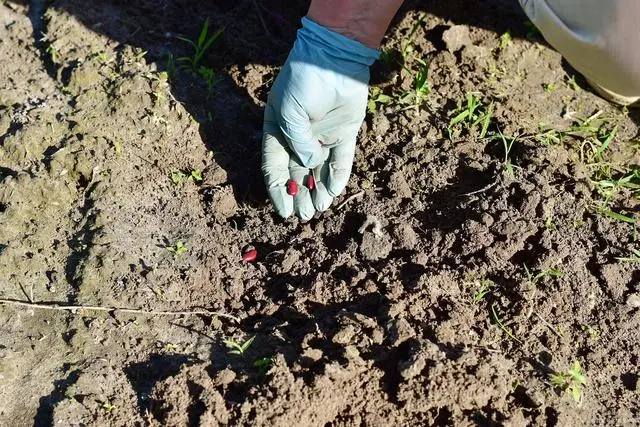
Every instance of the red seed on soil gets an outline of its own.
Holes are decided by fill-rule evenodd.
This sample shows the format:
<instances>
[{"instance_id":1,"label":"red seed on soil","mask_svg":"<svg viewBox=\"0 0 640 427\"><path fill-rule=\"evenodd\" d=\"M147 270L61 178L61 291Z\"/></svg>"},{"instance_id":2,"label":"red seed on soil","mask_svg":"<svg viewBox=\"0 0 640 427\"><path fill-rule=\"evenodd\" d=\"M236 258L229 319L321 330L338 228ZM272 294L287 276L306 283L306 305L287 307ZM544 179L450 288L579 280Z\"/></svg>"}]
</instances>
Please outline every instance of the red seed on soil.
<instances>
[{"instance_id":1,"label":"red seed on soil","mask_svg":"<svg viewBox=\"0 0 640 427\"><path fill-rule=\"evenodd\" d=\"M293 179L289 179L286 184L287 189L287 193L292 196L295 196L298 192L298 186L297 182Z\"/></svg>"},{"instance_id":2,"label":"red seed on soil","mask_svg":"<svg viewBox=\"0 0 640 427\"><path fill-rule=\"evenodd\" d=\"M245 252L242 256L243 261L248 262L252 262L256 260L257 256L257 250L254 248Z\"/></svg>"},{"instance_id":3,"label":"red seed on soil","mask_svg":"<svg viewBox=\"0 0 640 427\"><path fill-rule=\"evenodd\" d=\"M308 179L307 186L310 191L312 191L314 190L316 185L315 182L313 175L309 175Z\"/></svg>"}]
</instances>

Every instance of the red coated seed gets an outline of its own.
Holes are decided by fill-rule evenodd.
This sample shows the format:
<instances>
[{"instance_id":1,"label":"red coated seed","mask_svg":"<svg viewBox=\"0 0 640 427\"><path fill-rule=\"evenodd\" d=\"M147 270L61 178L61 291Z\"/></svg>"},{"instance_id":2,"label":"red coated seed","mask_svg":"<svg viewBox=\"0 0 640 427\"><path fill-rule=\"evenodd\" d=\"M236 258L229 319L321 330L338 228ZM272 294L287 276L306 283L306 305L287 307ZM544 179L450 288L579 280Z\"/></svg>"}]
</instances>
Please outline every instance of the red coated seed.
<instances>
[{"instance_id":1,"label":"red coated seed","mask_svg":"<svg viewBox=\"0 0 640 427\"><path fill-rule=\"evenodd\" d=\"M316 185L313 175L309 175L308 180L307 186L310 191L312 191L315 189Z\"/></svg>"},{"instance_id":2,"label":"red coated seed","mask_svg":"<svg viewBox=\"0 0 640 427\"><path fill-rule=\"evenodd\" d=\"M287 189L287 193L292 196L295 196L298 192L298 186L297 182L293 179L289 179L286 184Z\"/></svg>"},{"instance_id":3,"label":"red coated seed","mask_svg":"<svg viewBox=\"0 0 640 427\"><path fill-rule=\"evenodd\" d=\"M256 260L257 256L257 251L254 247L254 249L251 249L244 253L242 256L243 261L248 262L252 262Z\"/></svg>"}]
</instances>

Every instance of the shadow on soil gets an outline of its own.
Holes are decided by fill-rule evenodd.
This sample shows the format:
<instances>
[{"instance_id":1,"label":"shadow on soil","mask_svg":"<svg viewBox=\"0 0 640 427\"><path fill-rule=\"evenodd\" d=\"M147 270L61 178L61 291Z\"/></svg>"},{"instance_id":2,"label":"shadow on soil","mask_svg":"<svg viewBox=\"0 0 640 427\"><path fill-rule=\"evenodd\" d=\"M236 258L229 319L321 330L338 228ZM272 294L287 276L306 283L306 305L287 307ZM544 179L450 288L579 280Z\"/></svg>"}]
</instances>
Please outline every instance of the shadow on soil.
<instances>
[{"instance_id":1,"label":"shadow on soil","mask_svg":"<svg viewBox=\"0 0 640 427\"><path fill-rule=\"evenodd\" d=\"M34 31L33 38L35 46L40 50L43 64L53 78L71 71L57 69L46 52L47 46L43 38L47 31L46 10L52 8L67 12L91 29L121 43L137 47L147 52L146 59L157 63L160 69L166 69L170 54L175 58L191 54L189 45L177 37L197 38L205 18L210 17L212 30L224 28L222 40L215 43L201 63L218 74L218 81L210 90L197 73L181 72L171 80L172 94L200 124L200 133L209 150L214 151L216 161L225 170L238 200L260 205L266 204L267 196L260 174L260 152L262 117L262 106L278 67L283 63L295 37L301 17L305 14L309 4L307 0L286 1L282 0L244 0L237 2L218 2L208 5L191 0L143 0L135 2L105 1L88 3L81 0L9 0L10 2L29 6L29 15ZM526 17L515 2L502 0L479 2L471 0L459 0L447 2L426 2L414 0L406 2L391 25L395 25L410 11L427 12L443 18L455 25L459 24L487 28L499 34L509 30L514 37L527 37L528 29L524 24ZM442 43L441 34L447 27L442 25L429 31L425 36L437 46ZM251 76L250 70L253 65L264 65L275 69L268 77ZM511 15L513 19L496 20L491 11L499 12L500 16Z\"/></svg>"}]
</instances>

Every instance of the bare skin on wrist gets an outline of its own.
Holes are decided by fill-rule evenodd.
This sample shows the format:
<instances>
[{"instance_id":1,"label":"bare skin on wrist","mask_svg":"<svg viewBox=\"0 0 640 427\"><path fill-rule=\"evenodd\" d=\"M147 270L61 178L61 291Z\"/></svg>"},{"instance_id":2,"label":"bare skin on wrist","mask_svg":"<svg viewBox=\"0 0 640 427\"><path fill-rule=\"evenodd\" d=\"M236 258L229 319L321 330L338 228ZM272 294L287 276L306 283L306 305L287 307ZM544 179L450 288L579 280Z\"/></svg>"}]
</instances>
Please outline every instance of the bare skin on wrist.
<instances>
[{"instance_id":1,"label":"bare skin on wrist","mask_svg":"<svg viewBox=\"0 0 640 427\"><path fill-rule=\"evenodd\" d=\"M330 29L360 42L369 47L378 48L391 20L404 0L312 0L307 16L312 20Z\"/></svg>"}]
</instances>

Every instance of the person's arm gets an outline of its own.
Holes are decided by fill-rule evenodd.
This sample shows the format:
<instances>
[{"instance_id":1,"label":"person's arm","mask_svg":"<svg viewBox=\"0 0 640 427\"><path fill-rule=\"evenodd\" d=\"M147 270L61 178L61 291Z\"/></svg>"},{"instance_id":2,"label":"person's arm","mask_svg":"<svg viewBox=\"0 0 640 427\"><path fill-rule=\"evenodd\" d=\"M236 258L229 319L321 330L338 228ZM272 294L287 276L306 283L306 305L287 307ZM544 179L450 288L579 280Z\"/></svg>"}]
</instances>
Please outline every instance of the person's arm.
<instances>
[{"instance_id":1,"label":"person's arm","mask_svg":"<svg viewBox=\"0 0 640 427\"><path fill-rule=\"evenodd\" d=\"M334 31L356 40L369 47L378 48L383 37L393 17L404 0L312 0L307 16L310 19Z\"/></svg>"},{"instance_id":2,"label":"person's arm","mask_svg":"<svg viewBox=\"0 0 640 427\"><path fill-rule=\"evenodd\" d=\"M305 221L310 220L316 213L328 210L333 201L346 187L351 173L356 147L356 140L366 113L370 65L379 57L379 45L390 22L403 0L312 0L308 15L302 19L302 27L286 62L274 82L265 109L262 151L262 169L268 193L279 215L285 218L293 214Z\"/></svg>"}]
</instances>

